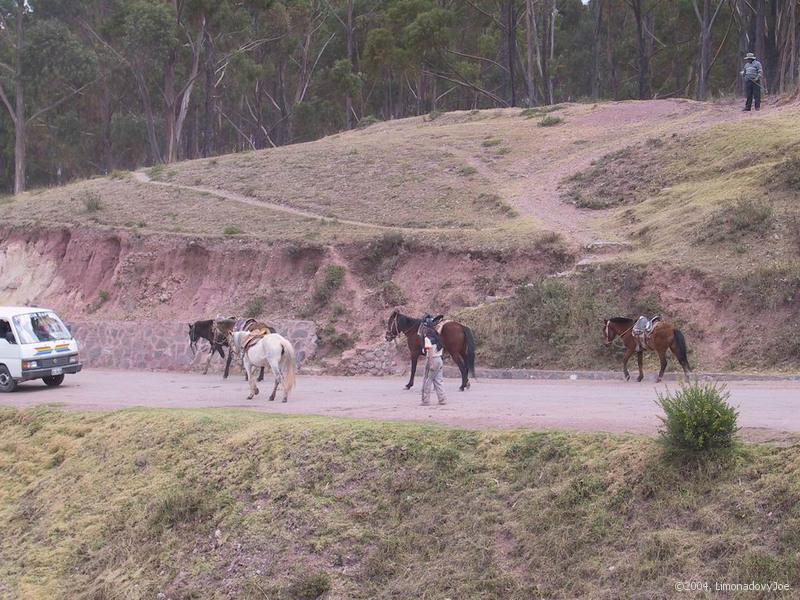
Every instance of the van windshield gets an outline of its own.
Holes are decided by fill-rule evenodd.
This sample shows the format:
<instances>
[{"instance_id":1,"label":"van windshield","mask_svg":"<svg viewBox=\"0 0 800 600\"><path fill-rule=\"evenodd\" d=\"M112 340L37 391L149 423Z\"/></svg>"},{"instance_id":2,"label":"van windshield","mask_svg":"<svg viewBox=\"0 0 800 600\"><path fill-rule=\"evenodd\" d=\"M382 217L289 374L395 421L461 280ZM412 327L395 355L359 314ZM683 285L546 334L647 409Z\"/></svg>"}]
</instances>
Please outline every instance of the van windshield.
<instances>
[{"instance_id":1,"label":"van windshield","mask_svg":"<svg viewBox=\"0 0 800 600\"><path fill-rule=\"evenodd\" d=\"M69 331L55 313L51 312L38 312L14 316L13 321L22 344L38 343L52 341L71 339L71 335Z\"/></svg>"}]
</instances>

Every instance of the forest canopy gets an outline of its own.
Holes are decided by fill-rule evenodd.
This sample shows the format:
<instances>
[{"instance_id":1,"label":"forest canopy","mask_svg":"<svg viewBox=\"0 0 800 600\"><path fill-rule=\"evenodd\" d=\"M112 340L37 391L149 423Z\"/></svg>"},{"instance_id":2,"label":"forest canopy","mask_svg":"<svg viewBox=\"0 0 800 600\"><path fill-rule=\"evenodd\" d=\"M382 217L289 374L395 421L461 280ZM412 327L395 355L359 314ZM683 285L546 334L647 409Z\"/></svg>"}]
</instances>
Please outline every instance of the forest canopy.
<instances>
[{"instance_id":1,"label":"forest canopy","mask_svg":"<svg viewBox=\"0 0 800 600\"><path fill-rule=\"evenodd\" d=\"M765 66L765 87L772 93L794 91L799 78L797 0L0 0L0 84L3 188L9 192L122 169L305 141L371 122L450 110L539 105L582 100L683 97L700 99L740 93L742 56L753 50Z\"/></svg>"}]
</instances>

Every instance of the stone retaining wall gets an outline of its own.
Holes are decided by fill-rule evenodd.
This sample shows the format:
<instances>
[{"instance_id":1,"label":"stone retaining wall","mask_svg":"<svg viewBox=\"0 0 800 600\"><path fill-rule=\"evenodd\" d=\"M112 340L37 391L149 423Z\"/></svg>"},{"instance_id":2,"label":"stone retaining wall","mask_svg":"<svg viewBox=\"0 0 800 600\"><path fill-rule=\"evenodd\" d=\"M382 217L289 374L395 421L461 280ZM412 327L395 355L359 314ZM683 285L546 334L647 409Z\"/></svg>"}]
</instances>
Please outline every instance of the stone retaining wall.
<instances>
[{"instance_id":1,"label":"stone retaining wall","mask_svg":"<svg viewBox=\"0 0 800 600\"><path fill-rule=\"evenodd\" d=\"M182 322L105 321L107 322L70 322L69 325L80 346L82 361L86 366L93 367L129 369L173 370L178 371L192 370L204 365L207 358L208 343L204 341L199 342L197 355L193 355L189 348L188 325ZM317 346L317 336L315 323L308 321L274 321L279 333L291 341L295 348L299 365L313 356ZM218 356L212 360L212 367L224 364Z\"/></svg>"}]
</instances>

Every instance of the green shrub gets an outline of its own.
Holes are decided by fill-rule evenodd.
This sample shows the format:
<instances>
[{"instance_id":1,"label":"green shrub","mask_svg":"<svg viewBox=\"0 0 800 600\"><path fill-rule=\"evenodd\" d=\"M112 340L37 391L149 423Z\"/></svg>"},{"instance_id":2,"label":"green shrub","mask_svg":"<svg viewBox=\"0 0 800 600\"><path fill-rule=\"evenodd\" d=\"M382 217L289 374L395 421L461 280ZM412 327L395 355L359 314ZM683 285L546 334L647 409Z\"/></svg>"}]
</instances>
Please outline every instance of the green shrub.
<instances>
[{"instance_id":1,"label":"green shrub","mask_svg":"<svg viewBox=\"0 0 800 600\"><path fill-rule=\"evenodd\" d=\"M381 122L381 119L373 115L368 115L359 120L356 127L359 129L365 128L377 123Z\"/></svg>"},{"instance_id":2,"label":"green shrub","mask_svg":"<svg viewBox=\"0 0 800 600\"><path fill-rule=\"evenodd\" d=\"M462 167L458 169L458 173L463 176L469 176L473 175L477 173L477 169L471 166L467 165Z\"/></svg>"},{"instance_id":3,"label":"green shrub","mask_svg":"<svg viewBox=\"0 0 800 600\"><path fill-rule=\"evenodd\" d=\"M316 289L313 295L313 301L318 307L328 303L332 298L337 290L342 286L346 272L344 267L336 265L331 265L326 268L324 279Z\"/></svg>"},{"instance_id":4,"label":"green shrub","mask_svg":"<svg viewBox=\"0 0 800 600\"><path fill-rule=\"evenodd\" d=\"M548 127L558 125L564 122L561 117L554 116L547 114L539 121L538 126L543 127Z\"/></svg>"},{"instance_id":5,"label":"green shrub","mask_svg":"<svg viewBox=\"0 0 800 600\"><path fill-rule=\"evenodd\" d=\"M243 316L246 318L257 318L265 312L266 300L263 296L256 296L250 300L245 308Z\"/></svg>"},{"instance_id":6,"label":"green shrub","mask_svg":"<svg viewBox=\"0 0 800 600\"><path fill-rule=\"evenodd\" d=\"M729 394L723 385L693 383L682 385L680 390L674 394L668 391L663 394L659 393L657 402L666 415L661 418L663 426L660 432L662 442L670 452L697 452L727 449L733 447L737 424L738 412L728 404Z\"/></svg>"},{"instance_id":7,"label":"green shrub","mask_svg":"<svg viewBox=\"0 0 800 600\"><path fill-rule=\"evenodd\" d=\"M405 304L407 300L406 294L404 292L398 285L391 281L387 281L382 286L380 295L385 306L389 307L393 307Z\"/></svg>"},{"instance_id":8,"label":"green shrub","mask_svg":"<svg viewBox=\"0 0 800 600\"><path fill-rule=\"evenodd\" d=\"M148 176L153 180L157 180L161 178L164 174L166 168L164 164L159 163L155 165L148 170Z\"/></svg>"},{"instance_id":9,"label":"green shrub","mask_svg":"<svg viewBox=\"0 0 800 600\"><path fill-rule=\"evenodd\" d=\"M102 203L98 195L92 192L87 192L83 198L83 203L85 207L86 212L91 213L97 212L103 208Z\"/></svg>"},{"instance_id":10,"label":"green shrub","mask_svg":"<svg viewBox=\"0 0 800 600\"><path fill-rule=\"evenodd\" d=\"M499 138L487 138L482 142L482 146L485 147L492 147L497 146L501 144L503 140Z\"/></svg>"},{"instance_id":11,"label":"green shrub","mask_svg":"<svg viewBox=\"0 0 800 600\"><path fill-rule=\"evenodd\" d=\"M224 227L223 231L224 235L228 236L232 236L241 234L242 232L241 228L235 225L229 225Z\"/></svg>"}]
</instances>

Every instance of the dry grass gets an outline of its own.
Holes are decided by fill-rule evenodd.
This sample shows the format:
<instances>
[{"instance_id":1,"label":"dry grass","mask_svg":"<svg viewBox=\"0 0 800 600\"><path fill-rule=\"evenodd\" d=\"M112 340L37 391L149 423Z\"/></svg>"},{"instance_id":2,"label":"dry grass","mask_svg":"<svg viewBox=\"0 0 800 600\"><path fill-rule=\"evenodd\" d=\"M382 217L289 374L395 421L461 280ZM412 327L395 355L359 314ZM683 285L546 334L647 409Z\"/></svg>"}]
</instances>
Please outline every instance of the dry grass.
<instances>
[{"instance_id":1,"label":"dry grass","mask_svg":"<svg viewBox=\"0 0 800 600\"><path fill-rule=\"evenodd\" d=\"M474 432L421 426L275 417L232 411L131 411L108 414L62 414L41 409L22 412L4 408L0 413L0 525L0 589L12 597L41 598L174 597L255 597L300 598L328 592L330 598L591 598L672 597L676 580L799 583L796 555L800 533L800 448L749 447L728 460L683 465L665 461L655 440L628 437L515 432Z\"/></svg>"},{"instance_id":2,"label":"dry grass","mask_svg":"<svg viewBox=\"0 0 800 600\"><path fill-rule=\"evenodd\" d=\"M641 261L665 261L704 272L723 283L730 277L741 277L762 269L779 268L797 258L797 246L795 224L800 216L792 176L785 167L798 152L797 140L800 135L800 116L784 114L779 116L717 127L682 141L683 149L676 154L667 145L661 163L665 178L676 183L638 205L620 212L616 222L627 227L633 237L640 240L642 249L633 259Z\"/></svg>"}]
</instances>

